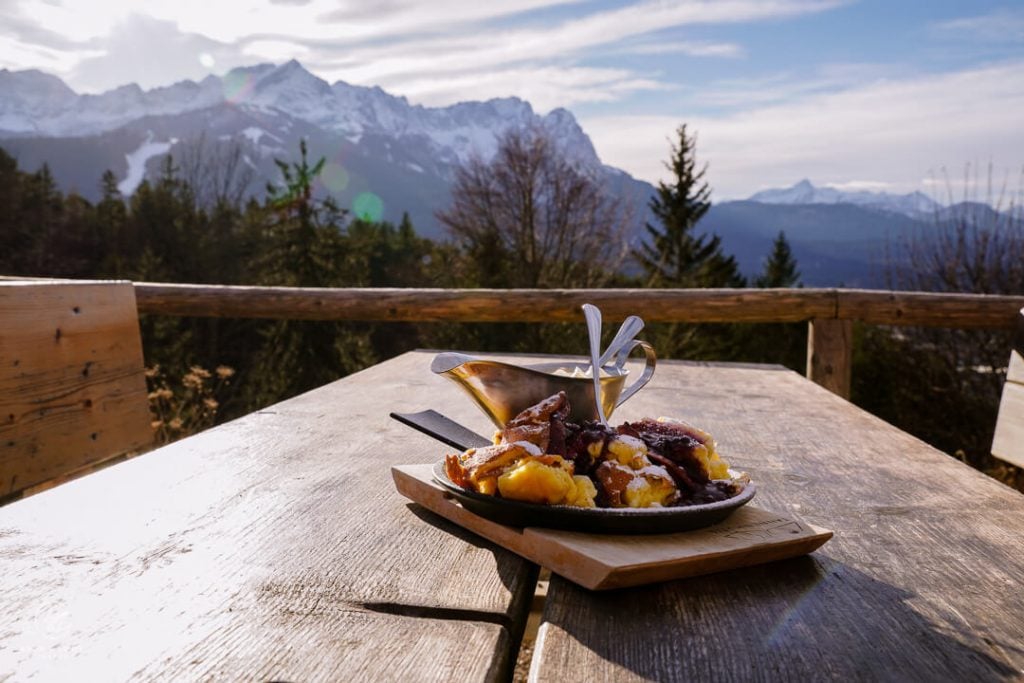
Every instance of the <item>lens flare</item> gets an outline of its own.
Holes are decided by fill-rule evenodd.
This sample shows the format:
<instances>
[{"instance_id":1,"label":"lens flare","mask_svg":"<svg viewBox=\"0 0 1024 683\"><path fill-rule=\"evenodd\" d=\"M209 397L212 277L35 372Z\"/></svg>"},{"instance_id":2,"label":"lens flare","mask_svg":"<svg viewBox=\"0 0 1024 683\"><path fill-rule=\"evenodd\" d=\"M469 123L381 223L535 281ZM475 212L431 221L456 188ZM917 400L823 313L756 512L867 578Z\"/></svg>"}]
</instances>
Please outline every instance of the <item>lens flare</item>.
<instances>
[{"instance_id":1,"label":"lens flare","mask_svg":"<svg viewBox=\"0 0 1024 683\"><path fill-rule=\"evenodd\" d=\"M356 196L353 202L353 212L357 218L367 221L374 222L380 221L383 213L383 202L380 197L371 192L363 192Z\"/></svg>"},{"instance_id":2,"label":"lens flare","mask_svg":"<svg viewBox=\"0 0 1024 683\"><path fill-rule=\"evenodd\" d=\"M330 162L324 166L319 177L321 182L327 189L333 193L339 193L343 191L348 187L349 181L349 174L343 166L335 162Z\"/></svg>"},{"instance_id":3,"label":"lens flare","mask_svg":"<svg viewBox=\"0 0 1024 683\"><path fill-rule=\"evenodd\" d=\"M223 80L223 91L225 100L233 104L237 104L241 103L247 99L251 93L254 83L253 77L248 73L237 71L233 71L225 76Z\"/></svg>"},{"instance_id":4,"label":"lens flare","mask_svg":"<svg viewBox=\"0 0 1024 683\"><path fill-rule=\"evenodd\" d=\"M198 60L202 66L209 69L214 67L216 62L215 58L208 52L204 52L198 55Z\"/></svg>"}]
</instances>

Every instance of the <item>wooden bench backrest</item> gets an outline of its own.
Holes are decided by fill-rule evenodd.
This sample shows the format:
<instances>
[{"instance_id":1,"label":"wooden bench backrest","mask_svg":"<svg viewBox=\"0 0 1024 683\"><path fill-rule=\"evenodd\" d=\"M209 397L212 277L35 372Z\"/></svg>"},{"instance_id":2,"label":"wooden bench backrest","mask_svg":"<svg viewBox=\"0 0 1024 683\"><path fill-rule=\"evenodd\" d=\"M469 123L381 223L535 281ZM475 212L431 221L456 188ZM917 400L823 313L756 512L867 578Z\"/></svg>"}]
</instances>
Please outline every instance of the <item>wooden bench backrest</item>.
<instances>
[{"instance_id":1,"label":"wooden bench backrest","mask_svg":"<svg viewBox=\"0 0 1024 683\"><path fill-rule=\"evenodd\" d=\"M997 419L996 429L992 446L992 454L997 457L1020 467L1024 467L1024 308L1018 316L1018 327L1010 359Z\"/></svg>"},{"instance_id":2,"label":"wooden bench backrest","mask_svg":"<svg viewBox=\"0 0 1024 683\"><path fill-rule=\"evenodd\" d=\"M0 282L0 501L33 487L67 477L112 458L147 447L153 441L134 288L130 283Z\"/></svg>"}]
</instances>

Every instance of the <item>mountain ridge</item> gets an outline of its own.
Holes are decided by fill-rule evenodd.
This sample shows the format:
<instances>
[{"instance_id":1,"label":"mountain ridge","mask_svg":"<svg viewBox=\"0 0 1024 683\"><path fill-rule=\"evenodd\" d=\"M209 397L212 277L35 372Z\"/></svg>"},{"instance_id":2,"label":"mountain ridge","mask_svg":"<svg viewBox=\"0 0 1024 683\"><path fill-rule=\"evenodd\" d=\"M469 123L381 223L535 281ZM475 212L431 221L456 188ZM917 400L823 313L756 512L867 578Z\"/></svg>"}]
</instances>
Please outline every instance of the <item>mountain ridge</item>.
<instances>
[{"instance_id":1,"label":"mountain ridge","mask_svg":"<svg viewBox=\"0 0 1024 683\"><path fill-rule=\"evenodd\" d=\"M885 192L873 192L866 190L847 191L827 186L815 186L806 178L787 188L775 188L762 190L753 194L746 200L766 204L787 204L791 205L812 204L849 204L892 212L918 218L930 215L940 208L941 204L919 191L903 194L896 194Z\"/></svg>"},{"instance_id":2,"label":"mountain ridge","mask_svg":"<svg viewBox=\"0 0 1024 683\"><path fill-rule=\"evenodd\" d=\"M342 81L327 83L293 60L280 65L258 64L148 90L132 83L97 95L76 93L57 77L40 71L0 71L0 143L28 171L47 163L60 187L98 200L103 170L113 170L123 195L130 195L144 178L158 176L164 155L169 154L179 163L205 153L212 159L232 147L253 177L249 190L256 195L281 177L274 159L293 160L303 139L314 159L323 156L327 162L315 188L320 195L333 195L343 207L360 205L380 207L370 218L397 223L407 211L419 233L437 240L445 237L434 213L450 203L452 181L459 166L475 156L487 160L496 151L498 137L512 127L536 126L547 132L569 162L630 204L637 219L634 240L643 238L653 186L601 162L593 144L571 112L560 107L539 115L528 102L515 97L457 103L446 107L424 107L375 87L354 86ZM785 231L808 285L876 285L880 248L921 229L955 207L943 208L920 193L898 195L815 186L807 179L787 188L761 190L746 200L715 203L697 230L720 235L726 252L735 254L745 275L757 273L778 231Z\"/></svg>"},{"instance_id":3,"label":"mountain ridge","mask_svg":"<svg viewBox=\"0 0 1024 683\"><path fill-rule=\"evenodd\" d=\"M57 77L40 72L0 71L0 142L28 169L47 163L62 189L74 189L88 199L97 199L100 175L108 168L114 171L124 195L130 195L145 176L153 178L165 153L179 160L197 140L241 146L246 164L254 173L253 194L280 177L274 158L295 158L300 139L307 139L311 155L327 157L329 172L317 189L350 207L359 193L374 193L383 209L375 218L397 222L408 211L420 231L433 238L441 234L434 213L448 203L456 170L474 156L488 161L496 151L499 137L509 129L535 126L545 131L578 170L620 192L641 207L651 192L651 186L601 162L591 141L570 112L561 108L539 115L528 102L515 97L457 103L446 107L424 107L375 87L354 86L339 80L331 85L292 60L281 65L255 64L197 81L186 80L145 91L133 83L96 95L75 93ZM96 159L92 164L82 161L91 155Z\"/></svg>"},{"instance_id":4,"label":"mountain ridge","mask_svg":"<svg viewBox=\"0 0 1024 683\"><path fill-rule=\"evenodd\" d=\"M438 147L453 150L460 164L476 153L489 159L496 149L496 136L511 124L522 125L537 119L572 135L567 148L579 149L578 158L592 166L600 163L590 141L567 110L555 109L541 117L529 103L515 97L455 103L444 108L410 104L405 97L393 95L376 86L355 86L339 80L331 84L306 70L296 59L280 65L265 63L233 69L221 76L210 75L200 81L185 80L144 91L136 84L128 84L97 94L78 94L56 76L36 70L18 71L0 70L0 138L25 137L74 137L111 132L125 124L146 116L174 116L225 103L240 107L282 111L357 142L365 133L374 132L398 137L424 135L436 142ZM564 126L569 119L576 129Z\"/></svg>"}]
</instances>

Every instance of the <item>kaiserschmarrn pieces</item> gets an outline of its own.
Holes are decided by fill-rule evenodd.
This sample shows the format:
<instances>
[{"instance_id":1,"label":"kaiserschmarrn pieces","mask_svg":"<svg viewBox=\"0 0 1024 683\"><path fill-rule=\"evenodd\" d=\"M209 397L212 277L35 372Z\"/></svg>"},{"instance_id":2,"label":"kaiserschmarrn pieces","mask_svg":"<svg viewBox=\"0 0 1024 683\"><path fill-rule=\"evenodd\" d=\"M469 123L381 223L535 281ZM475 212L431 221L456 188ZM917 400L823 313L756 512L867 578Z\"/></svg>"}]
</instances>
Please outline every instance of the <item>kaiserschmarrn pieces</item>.
<instances>
[{"instance_id":1,"label":"kaiserschmarrn pieces","mask_svg":"<svg viewBox=\"0 0 1024 683\"><path fill-rule=\"evenodd\" d=\"M571 408L563 391L520 413L495 435L495 445L446 456L446 473L454 483L477 492L537 504L619 508L664 507L705 503L728 498L738 493L740 485L730 479L729 465L719 454L714 439L708 433L681 421L668 418L646 419L612 428L596 422L577 424L566 421Z\"/></svg>"}]
</instances>

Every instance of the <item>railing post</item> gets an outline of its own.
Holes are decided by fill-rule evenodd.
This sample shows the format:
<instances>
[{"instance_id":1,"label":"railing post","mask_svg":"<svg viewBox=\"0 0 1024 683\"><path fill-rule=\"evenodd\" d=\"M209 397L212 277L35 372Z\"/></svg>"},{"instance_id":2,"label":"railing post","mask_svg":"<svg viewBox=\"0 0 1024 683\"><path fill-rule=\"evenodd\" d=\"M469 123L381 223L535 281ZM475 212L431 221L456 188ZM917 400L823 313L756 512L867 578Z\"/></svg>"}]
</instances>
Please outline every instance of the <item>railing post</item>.
<instances>
[{"instance_id":1,"label":"railing post","mask_svg":"<svg viewBox=\"0 0 1024 683\"><path fill-rule=\"evenodd\" d=\"M810 320L808 326L807 365L806 374L808 378L844 398L849 399L850 395L853 336L853 324L851 320L816 318Z\"/></svg>"}]
</instances>

